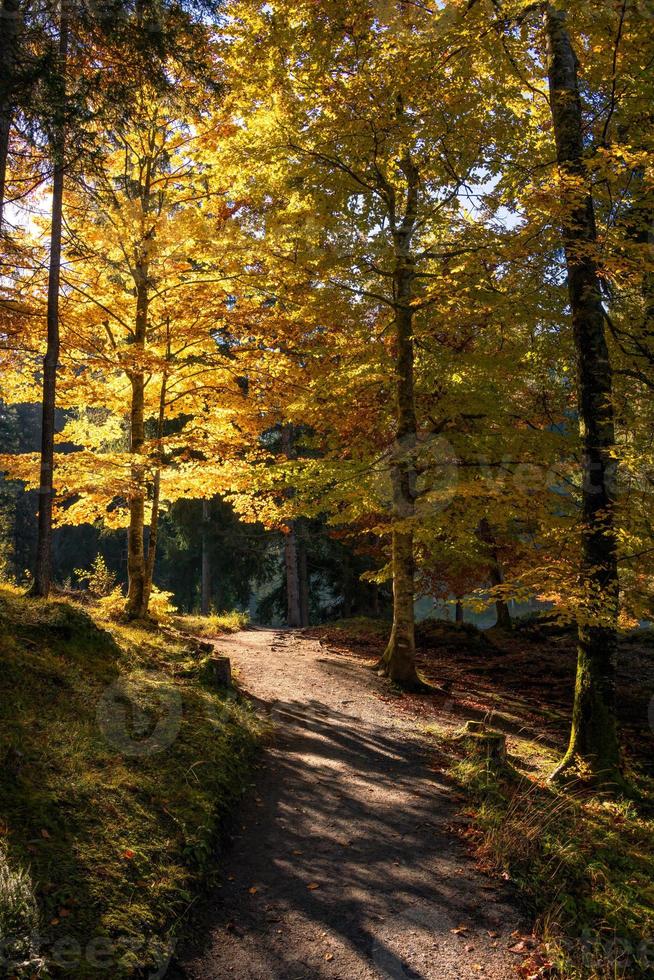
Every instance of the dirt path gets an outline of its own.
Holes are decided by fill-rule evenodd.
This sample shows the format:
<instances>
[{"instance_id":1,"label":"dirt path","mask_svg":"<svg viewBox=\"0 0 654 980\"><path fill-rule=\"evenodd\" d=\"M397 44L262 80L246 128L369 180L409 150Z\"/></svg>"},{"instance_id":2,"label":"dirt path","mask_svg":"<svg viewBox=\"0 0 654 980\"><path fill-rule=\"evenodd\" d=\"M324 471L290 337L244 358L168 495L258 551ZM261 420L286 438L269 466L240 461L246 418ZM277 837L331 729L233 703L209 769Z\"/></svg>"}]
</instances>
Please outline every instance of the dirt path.
<instances>
[{"instance_id":1,"label":"dirt path","mask_svg":"<svg viewBox=\"0 0 654 980\"><path fill-rule=\"evenodd\" d=\"M169 976L195 979L235 977L241 980L286 980L410 978L437 980L515 977L516 957L508 951L516 941L511 935L522 923L503 888L477 874L449 826L457 820L450 790L427 766L426 745L410 717L397 718L382 699L381 681L354 661L335 654L299 633L251 630L217 642L218 649L231 657L243 685L275 721L276 737L268 750L253 797L246 805L233 846L224 857L222 883L191 923L192 939L180 951Z\"/></svg>"}]
</instances>

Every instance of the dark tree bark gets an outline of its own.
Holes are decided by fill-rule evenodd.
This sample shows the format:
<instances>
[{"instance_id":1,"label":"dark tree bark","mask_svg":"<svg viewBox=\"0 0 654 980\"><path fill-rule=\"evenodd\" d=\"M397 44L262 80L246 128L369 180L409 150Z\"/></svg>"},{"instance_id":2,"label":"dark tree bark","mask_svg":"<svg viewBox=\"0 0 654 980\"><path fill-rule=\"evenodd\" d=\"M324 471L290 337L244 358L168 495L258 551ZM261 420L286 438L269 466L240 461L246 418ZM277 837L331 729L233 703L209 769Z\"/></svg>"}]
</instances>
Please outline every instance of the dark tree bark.
<instances>
[{"instance_id":1,"label":"dark tree bark","mask_svg":"<svg viewBox=\"0 0 654 980\"><path fill-rule=\"evenodd\" d=\"M302 621L297 531L295 521L289 521L288 530L284 537L284 556L286 580L287 604L287 626L294 628L302 627ZM290 423L283 426L281 433L282 450L288 459L294 458L295 452L293 427Z\"/></svg>"},{"instance_id":2,"label":"dark tree bark","mask_svg":"<svg viewBox=\"0 0 654 980\"><path fill-rule=\"evenodd\" d=\"M494 587L503 584L503 577L502 570L498 555L496 540L487 518L481 518L478 531L479 537L486 547L489 559L488 574L490 585ZM498 627L508 630L512 629L512 621L508 605L502 598L495 601Z\"/></svg>"},{"instance_id":3,"label":"dark tree bark","mask_svg":"<svg viewBox=\"0 0 654 980\"><path fill-rule=\"evenodd\" d=\"M209 542L210 512L210 502L207 498L202 501L202 539L201 546L202 550L201 559L201 613L204 617L209 615L211 606L211 593L212 589L211 576L211 568Z\"/></svg>"},{"instance_id":4,"label":"dark tree bark","mask_svg":"<svg viewBox=\"0 0 654 980\"><path fill-rule=\"evenodd\" d=\"M299 580L300 606L300 623L303 628L309 627L309 583L306 539L307 531L306 524L304 520L297 521L298 574Z\"/></svg>"},{"instance_id":5,"label":"dark tree bark","mask_svg":"<svg viewBox=\"0 0 654 980\"><path fill-rule=\"evenodd\" d=\"M643 306L642 321L638 318L622 324L611 323L611 330L618 346L622 352L633 363L624 371L625 375L633 377L654 391L654 272L648 262L642 264L641 291ZM654 245L654 191L646 182L643 168L633 169L631 176L632 202L626 232L632 243L651 249ZM654 112L650 120L650 125L654 128ZM628 133L623 135L628 139Z\"/></svg>"},{"instance_id":6,"label":"dark tree bark","mask_svg":"<svg viewBox=\"0 0 654 980\"><path fill-rule=\"evenodd\" d=\"M577 74L577 61L562 12L548 5L544 13L544 26L547 43L549 90L558 161L566 207L563 232L577 366L579 411L584 451L583 469L582 584L588 600L578 630L578 664L570 742L567 752L554 775L558 777L581 761L597 782L609 783L622 781L615 709L615 681L617 648L618 580L616 535L614 521L615 477L612 378L595 254L597 239L593 201L589 190L582 198L577 189L588 181L583 160L582 110Z\"/></svg>"},{"instance_id":7,"label":"dark tree bark","mask_svg":"<svg viewBox=\"0 0 654 980\"><path fill-rule=\"evenodd\" d=\"M12 114L10 108L6 107L0 111L0 233L2 232L4 219L4 208L6 177Z\"/></svg>"},{"instance_id":8,"label":"dark tree bark","mask_svg":"<svg viewBox=\"0 0 654 980\"><path fill-rule=\"evenodd\" d=\"M284 537L284 549L287 595L287 626L295 628L301 627L300 585L299 574L297 540L295 522L291 522L288 531Z\"/></svg>"},{"instance_id":9,"label":"dark tree bark","mask_svg":"<svg viewBox=\"0 0 654 980\"><path fill-rule=\"evenodd\" d=\"M53 166L53 180L49 270L47 304L47 345L43 365L42 416L37 550L34 582L31 592L34 596L45 597L50 593L52 570L52 518L54 491L54 454L56 387L60 352L59 303L61 264L62 219L65 169L66 113L66 78L69 32L69 25L65 3L62 3L60 25L58 59L58 75L55 81L55 97L51 143Z\"/></svg>"},{"instance_id":10,"label":"dark tree bark","mask_svg":"<svg viewBox=\"0 0 654 980\"><path fill-rule=\"evenodd\" d=\"M10 132L14 111L14 101L16 93L16 75L17 47L20 23L20 12L17 0L3 0L0 9L0 232L2 231Z\"/></svg>"},{"instance_id":11,"label":"dark tree bark","mask_svg":"<svg viewBox=\"0 0 654 980\"><path fill-rule=\"evenodd\" d=\"M340 587L342 596L342 613L344 618L349 618L352 614L355 607L355 593L356 579L350 555L344 553L341 566L342 572Z\"/></svg>"},{"instance_id":12,"label":"dark tree bark","mask_svg":"<svg viewBox=\"0 0 654 980\"><path fill-rule=\"evenodd\" d=\"M146 602L146 564L144 548L145 492L145 463L143 455L145 436L144 403L145 375L142 367L138 366L142 361L140 354L145 348L147 332L149 299L148 292L148 269L147 260L140 260L137 264L137 296L134 341L134 345L137 349L137 367L130 369L131 397L130 428L131 482L129 501L128 552L128 590L126 613L129 619L141 618Z\"/></svg>"},{"instance_id":13,"label":"dark tree bark","mask_svg":"<svg viewBox=\"0 0 654 980\"><path fill-rule=\"evenodd\" d=\"M136 293L135 323L132 344L135 351L134 365L130 366L129 377L131 388L130 429L131 481L128 503L129 511L128 542L128 592L125 611L128 619L142 618L147 615L149 596L144 524L145 518L145 490L146 462L144 456L145 434L145 374L143 366L143 356L147 345L150 297L150 266L149 259L150 243L155 231L148 222L150 212L153 160L150 156L145 162L140 195L142 210L141 242L135 248L133 275Z\"/></svg>"}]
</instances>

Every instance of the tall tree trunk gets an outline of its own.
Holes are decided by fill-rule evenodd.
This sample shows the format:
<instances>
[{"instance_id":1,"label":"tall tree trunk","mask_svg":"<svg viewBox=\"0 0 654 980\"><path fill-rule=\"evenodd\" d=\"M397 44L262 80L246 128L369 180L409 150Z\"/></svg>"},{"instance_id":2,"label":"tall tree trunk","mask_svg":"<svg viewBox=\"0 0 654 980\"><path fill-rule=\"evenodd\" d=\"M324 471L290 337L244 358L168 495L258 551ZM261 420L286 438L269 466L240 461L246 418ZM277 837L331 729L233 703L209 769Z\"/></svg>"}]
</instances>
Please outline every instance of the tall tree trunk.
<instances>
[{"instance_id":1,"label":"tall tree trunk","mask_svg":"<svg viewBox=\"0 0 654 980\"><path fill-rule=\"evenodd\" d=\"M203 498L202 506L201 579L201 613L204 617L209 615L211 606L211 570L209 540L210 510L210 501Z\"/></svg>"},{"instance_id":2,"label":"tall tree trunk","mask_svg":"<svg viewBox=\"0 0 654 980\"><path fill-rule=\"evenodd\" d=\"M291 522L284 538L284 549L286 576L287 598L287 626L296 628L302 626L301 617L299 568L295 522Z\"/></svg>"},{"instance_id":3,"label":"tall tree trunk","mask_svg":"<svg viewBox=\"0 0 654 980\"><path fill-rule=\"evenodd\" d=\"M146 597L146 563L144 551L145 479L145 464L143 453L145 439L144 402L145 376L141 364L146 339L149 301L147 274L147 262L141 262L137 275L137 300L134 345L137 349L136 355L137 365L130 370L131 392L130 438L131 468L131 483L129 500L128 555L128 592L126 610L127 617L134 620L142 615Z\"/></svg>"},{"instance_id":4,"label":"tall tree trunk","mask_svg":"<svg viewBox=\"0 0 654 980\"><path fill-rule=\"evenodd\" d=\"M578 628L578 663L570 742L566 754L554 775L560 776L580 761L599 783L621 782L620 756L615 709L615 681L617 650L618 579L616 534L614 520L615 466L612 456L614 437L611 368L605 334L605 323L595 257L597 239L593 203L590 191L580 200L578 185L588 182L583 159L582 112L577 75L577 61L565 23L564 13L548 5L544 13L544 27L547 40L549 91L558 162L566 208L563 232L577 365L579 410L584 452L582 480L583 524L581 536L582 558L582 581L587 603Z\"/></svg>"},{"instance_id":5,"label":"tall tree trunk","mask_svg":"<svg viewBox=\"0 0 654 980\"><path fill-rule=\"evenodd\" d=\"M414 568L412 519L414 515L416 420L414 402L412 314L410 304L413 269L411 262L401 260L396 271L398 306L395 318L397 351L396 370L397 426L391 469L394 527L392 535L393 623L389 641L379 666L380 672L395 682L408 686L420 685L415 665L414 608Z\"/></svg>"},{"instance_id":6,"label":"tall tree trunk","mask_svg":"<svg viewBox=\"0 0 654 980\"><path fill-rule=\"evenodd\" d=\"M2 232L10 132L14 110L14 101L16 94L16 47L19 33L20 13L17 0L2 0L0 11L0 232Z\"/></svg>"},{"instance_id":7,"label":"tall tree trunk","mask_svg":"<svg viewBox=\"0 0 654 980\"><path fill-rule=\"evenodd\" d=\"M145 482L146 468L144 456L145 432L145 373L143 365L148 333L150 293L150 271L149 254L154 231L148 222L150 207L152 171L153 161L151 156L145 160L145 171L139 193L142 212L140 241L136 247L133 274L136 291L135 323L132 344L135 351L134 362L129 371L131 387L130 429L131 481L129 500L128 553L128 593L125 610L128 619L137 619L146 614L149 601L147 559L145 553L144 527L145 513ZM160 419L162 420L162 404L160 400Z\"/></svg>"},{"instance_id":8,"label":"tall tree trunk","mask_svg":"<svg viewBox=\"0 0 654 980\"><path fill-rule=\"evenodd\" d=\"M504 580L498 554L496 540L488 520L484 516L479 523L478 536L487 548L489 560L488 572L489 582L492 587L502 585ZM508 605L503 599L497 599L495 603L498 627L508 630L512 629L512 621Z\"/></svg>"},{"instance_id":9,"label":"tall tree trunk","mask_svg":"<svg viewBox=\"0 0 654 980\"><path fill-rule=\"evenodd\" d=\"M415 277L415 269L411 251L411 241L417 214L419 173L407 154L402 161L402 169L407 181L407 208L401 225L394 233L395 262L394 277L396 363L395 367L396 421L395 441L391 463L391 472L394 526L392 536L393 620L389 642L378 666L380 674L409 689L423 686L416 671L415 662L413 519L415 510L415 452L417 440L414 382L413 300Z\"/></svg>"},{"instance_id":10,"label":"tall tree trunk","mask_svg":"<svg viewBox=\"0 0 654 980\"><path fill-rule=\"evenodd\" d=\"M52 141L53 179L49 270L47 304L47 345L43 364L42 417L40 466L38 530L35 575L31 595L45 597L50 593L52 571L52 520L54 489L54 453L56 390L60 347L59 314L59 300L61 265L62 220L65 166L66 114L66 78L69 32L66 4L62 2L61 10L57 77Z\"/></svg>"}]
</instances>

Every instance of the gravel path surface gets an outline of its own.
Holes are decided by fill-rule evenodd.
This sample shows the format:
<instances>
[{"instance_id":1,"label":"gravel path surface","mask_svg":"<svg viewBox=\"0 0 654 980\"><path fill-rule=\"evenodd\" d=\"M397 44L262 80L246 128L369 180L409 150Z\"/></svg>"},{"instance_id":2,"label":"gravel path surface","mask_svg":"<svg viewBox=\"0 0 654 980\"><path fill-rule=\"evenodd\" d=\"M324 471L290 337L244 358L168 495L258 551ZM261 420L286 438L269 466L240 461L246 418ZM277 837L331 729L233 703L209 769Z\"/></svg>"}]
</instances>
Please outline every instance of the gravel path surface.
<instances>
[{"instance_id":1,"label":"gravel path surface","mask_svg":"<svg viewBox=\"0 0 654 980\"><path fill-rule=\"evenodd\" d=\"M384 700L383 682L359 664L294 631L250 630L217 641L216 650L231 657L243 687L275 722L275 736L264 757L253 795L246 800L233 844L222 861L223 882L190 921L190 939L180 949L167 977L194 980L235 977L241 980L362 980L515 978L519 957L509 952L523 923L505 887L478 874L452 829L457 820L452 791L428 765L428 744L409 715L398 717Z\"/></svg>"}]
</instances>

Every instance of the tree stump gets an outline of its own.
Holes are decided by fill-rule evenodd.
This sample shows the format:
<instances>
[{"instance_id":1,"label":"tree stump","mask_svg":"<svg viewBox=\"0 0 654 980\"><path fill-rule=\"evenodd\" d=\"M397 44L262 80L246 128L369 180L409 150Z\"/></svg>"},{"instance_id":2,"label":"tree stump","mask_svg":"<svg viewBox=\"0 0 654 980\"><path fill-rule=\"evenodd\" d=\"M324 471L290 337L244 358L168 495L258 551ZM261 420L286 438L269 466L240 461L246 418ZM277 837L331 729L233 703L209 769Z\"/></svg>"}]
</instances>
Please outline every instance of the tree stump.
<instances>
[{"instance_id":1,"label":"tree stump","mask_svg":"<svg viewBox=\"0 0 654 980\"><path fill-rule=\"evenodd\" d=\"M488 729L482 722L468 721L459 737L465 748L467 755L473 759L486 762L498 767L503 767L507 765L507 759L506 736L502 733Z\"/></svg>"},{"instance_id":2,"label":"tree stump","mask_svg":"<svg viewBox=\"0 0 654 980\"><path fill-rule=\"evenodd\" d=\"M209 684L214 687L230 687L232 682L231 671L231 661L227 656L215 655L206 660L204 666L204 675Z\"/></svg>"}]
</instances>

